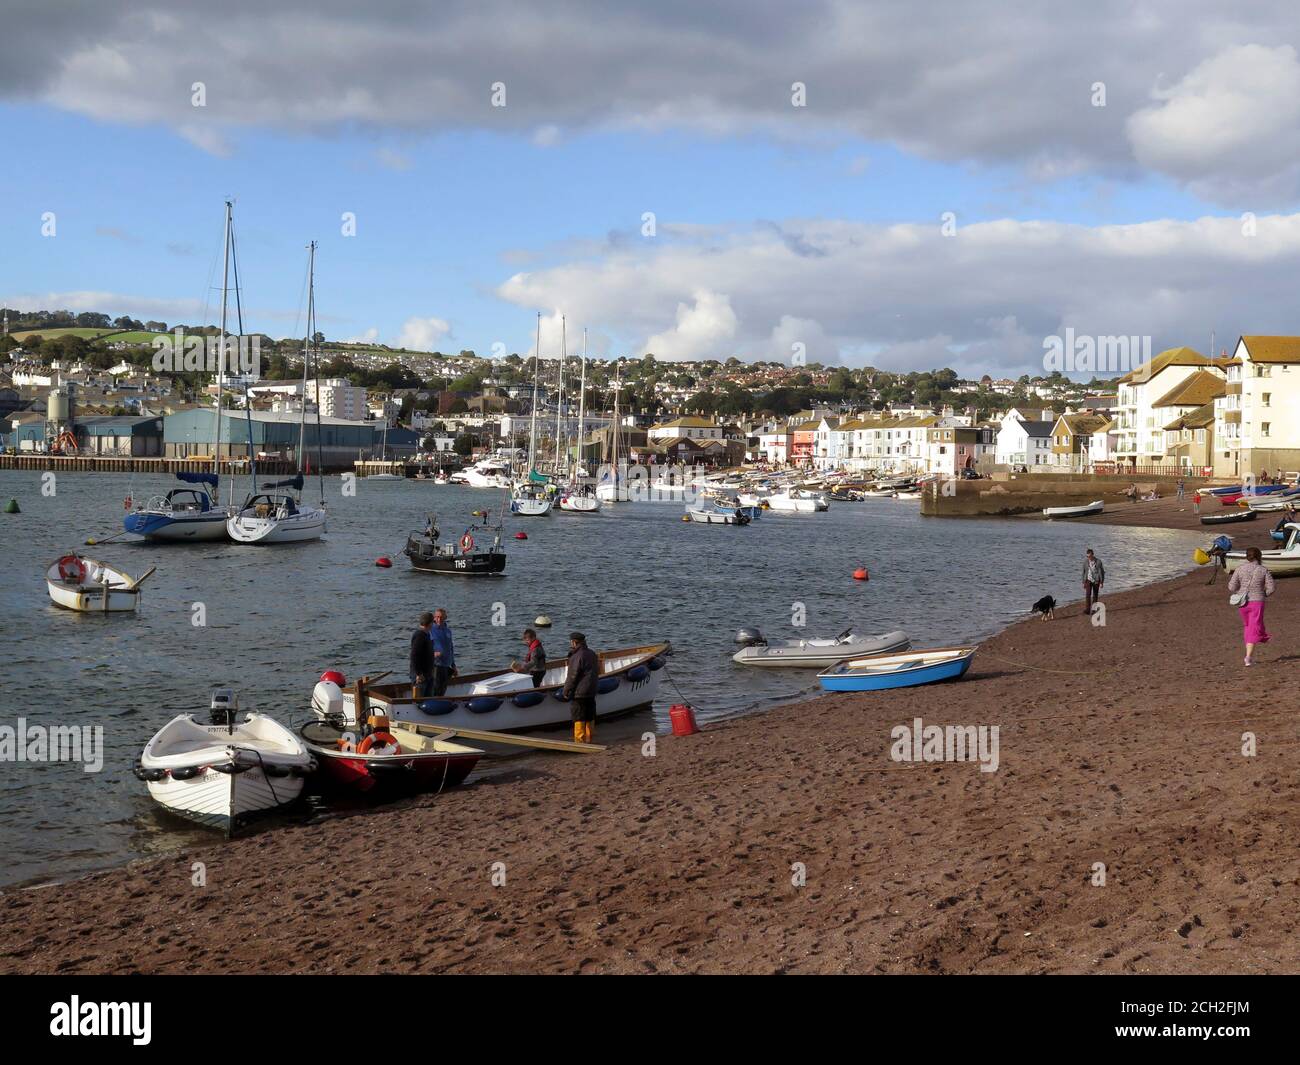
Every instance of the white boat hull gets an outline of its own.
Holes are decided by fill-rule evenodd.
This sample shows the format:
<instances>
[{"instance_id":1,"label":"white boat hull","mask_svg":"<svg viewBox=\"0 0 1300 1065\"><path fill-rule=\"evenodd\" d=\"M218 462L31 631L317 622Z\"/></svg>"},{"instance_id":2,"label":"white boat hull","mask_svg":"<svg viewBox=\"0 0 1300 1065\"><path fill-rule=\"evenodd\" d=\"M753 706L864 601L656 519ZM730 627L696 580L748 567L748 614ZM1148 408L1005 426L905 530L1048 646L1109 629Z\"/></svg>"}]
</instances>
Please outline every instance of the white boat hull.
<instances>
[{"instance_id":1,"label":"white boat hull","mask_svg":"<svg viewBox=\"0 0 1300 1065\"><path fill-rule=\"evenodd\" d=\"M590 496L567 496L559 498L558 505L558 511L570 513L596 513L601 509L600 499Z\"/></svg>"},{"instance_id":2,"label":"white boat hull","mask_svg":"<svg viewBox=\"0 0 1300 1065\"><path fill-rule=\"evenodd\" d=\"M511 502L511 512L519 516L545 516L550 513L552 506L552 500L548 499L522 498L514 498Z\"/></svg>"},{"instance_id":3,"label":"white boat hull","mask_svg":"<svg viewBox=\"0 0 1300 1065\"><path fill-rule=\"evenodd\" d=\"M812 513L828 508L818 505L818 500L793 497L782 495L773 495L766 498L769 509L776 512ZM743 496L740 501L744 502Z\"/></svg>"},{"instance_id":4,"label":"white boat hull","mask_svg":"<svg viewBox=\"0 0 1300 1065\"><path fill-rule=\"evenodd\" d=\"M732 656L734 662L743 665L771 668L827 668L846 658L866 655L898 653L910 649L910 638L901 629L875 636L853 636L843 640L795 640L770 642L766 644L742 648Z\"/></svg>"},{"instance_id":5,"label":"white boat hull","mask_svg":"<svg viewBox=\"0 0 1300 1065\"><path fill-rule=\"evenodd\" d=\"M596 491L597 499L603 503L608 502L630 502L629 490L626 484L605 483L597 486Z\"/></svg>"},{"instance_id":6,"label":"white boat hull","mask_svg":"<svg viewBox=\"0 0 1300 1065\"><path fill-rule=\"evenodd\" d=\"M1300 551L1273 551L1263 550L1261 554L1261 562L1270 573L1278 577L1282 577L1300 575ZM1228 551L1226 559L1228 573L1236 570L1245 560L1245 552L1235 551Z\"/></svg>"},{"instance_id":7,"label":"white boat hull","mask_svg":"<svg viewBox=\"0 0 1300 1065\"><path fill-rule=\"evenodd\" d=\"M1042 512L1044 517L1048 519L1067 518L1079 517L1102 513L1104 509L1104 501L1098 500L1086 505L1044 508Z\"/></svg>"},{"instance_id":8,"label":"white boat hull","mask_svg":"<svg viewBox=\"0 0 1300 1065\"><path fill-rule=\"evenodd\" d=\"M226 523L227 532L231 540L239 543L254 544L275 544L318 540L326 531L326 513L323 509L311 508L300 508L295 514L282 517L260 517L253 514L242 513L231 516Z\"/></svg>"},{"instance_id":9,"label":"white boat hull","mask_svg":"<svg viewBox=\"0 0 1300 1065\"><path fill-rule=\"evenodd\" d=\"M48 594L55 605L74 611L92 613L117 612L129 612L137 609L140 597L140 584L144 577L136 581L123 572L94 559L80 558L81 570L77 575L75 563L69 570L71 577L64 577L59 568L61 562L56 562L47 569L46 577Z\"/></svg>"},{"instance_id":10,"label":"white boat hull","mask_svg":"<svg viewBox=\"0 0 1300 1065\"><path fill-rule=\"evenodd\" d=\"M729 513L720 511L690 509L685 512L692 522L706 524L741 525L749 524L749 518L742 518L733 512Z\"/></svg>"},{"instance_id":11,"label":"white boat hull","mask_svg":"<svg viewBox=\"0 0 1300 1065\"><path fill-rule=\"evenodd\" d=\"M146 519L146 531L139 532L146 540L168 542L204 542L223 541L227 539L226 518L225 512L215 511L199 514L172 513L157 511L138 511L139 515Z\"/></svg>"}]
</instances>

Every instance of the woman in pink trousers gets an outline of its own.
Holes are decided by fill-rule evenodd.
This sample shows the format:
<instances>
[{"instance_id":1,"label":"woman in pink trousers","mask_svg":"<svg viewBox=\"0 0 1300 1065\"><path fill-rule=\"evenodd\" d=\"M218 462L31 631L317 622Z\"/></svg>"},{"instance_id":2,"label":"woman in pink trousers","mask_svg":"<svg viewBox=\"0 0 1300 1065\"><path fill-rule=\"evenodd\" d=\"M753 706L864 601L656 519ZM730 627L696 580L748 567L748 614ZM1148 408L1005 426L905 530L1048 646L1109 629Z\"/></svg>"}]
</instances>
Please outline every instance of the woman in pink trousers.
<instances>
[{"instance_id":1,"label":"woman in pink trousers","mask_svg":"<svg viewBox=\"0 0 1300 1065\"><path fill-rule=\"evenodd\" d=\"M1243 625L1243 640L1245 644L1245 666L1253 665L1252 655L1256 645L1268 642L1270 637L1264 626L1265 599L1275 591L1274 577L1261 563L1262 556L1259 547L1246 548L1246 561L1232 573L1228 590L1235 596L1244 595L1244 599L1238 607Z\"/></svg>"}]
</instances>

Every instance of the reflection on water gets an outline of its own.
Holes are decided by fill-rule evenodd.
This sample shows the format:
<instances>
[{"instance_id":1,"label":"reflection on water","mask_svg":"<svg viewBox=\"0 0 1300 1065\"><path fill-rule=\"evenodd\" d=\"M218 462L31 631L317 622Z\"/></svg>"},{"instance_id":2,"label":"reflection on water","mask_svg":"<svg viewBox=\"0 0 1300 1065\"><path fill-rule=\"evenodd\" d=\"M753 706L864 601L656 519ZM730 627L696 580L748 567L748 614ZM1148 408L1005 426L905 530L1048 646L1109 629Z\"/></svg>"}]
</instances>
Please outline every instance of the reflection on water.
<instances>
[{"instance_id":1,"label":"reflection on water","mask_svg":"<svg viewBox=\"0 0 1300 1065\"><path fill-rule=\"evenodd\" d=\"M437 511L444 536L458 536L477 508L501 506L501 493L421 482L359 482L356 497L343 497L338 477L325 482L330 534L321 543L257 548L226 544L158 546L123 541L84 550L137 574L156 564L137 616L85 616L56 609L47 599L43 571L58 555L119 530L125 494L140 500L171 486L157 475L60 474L54 498L42 497L39 472L0 471L0 499L18 497L24 513L0 516L6 579L0 587L0 723L102 724L105 768L94 775L67 764L0 766L0 884L63 876L173 847L189 834L160 815L130 770L149 736L176 712L205 712L213 687L236 687L243 706L301 720L313 685L323 670L405 672L409 635L422 609L448 608L461 669L499 667L520 656L519 631L543 613L555 622L541 637L552 658L566 653L568 631L581 628L597 649L671 639L675 650L654 715L602 729L602 741L667 727L667 706L688 699L702 720L768 707L817 689L812 672L743 669L729 662L735 629L755 625L772 637L833 635L852 625L865 632L904 628L918 645L955 643L988 636L1049 592L1062 601L1078 598L1082 553L1093 546L1106 563L1108 592L1183 572L1198 535L1188 533L1002 519L922 519L915 504L887 499L834 504L825 515L767 514L747 528L682 523L679 503L618 504L597 515L562 514L513 520L506 527L507 575L479 581L413 573L400 553L408 531L423 528L426 511ZM206 626L192 625L194 603L204 604ZM869 567L869 582L850 579L858 564ZM391 570L373 565L381 554L394 558Z\"/></svg>"}]
</instances>

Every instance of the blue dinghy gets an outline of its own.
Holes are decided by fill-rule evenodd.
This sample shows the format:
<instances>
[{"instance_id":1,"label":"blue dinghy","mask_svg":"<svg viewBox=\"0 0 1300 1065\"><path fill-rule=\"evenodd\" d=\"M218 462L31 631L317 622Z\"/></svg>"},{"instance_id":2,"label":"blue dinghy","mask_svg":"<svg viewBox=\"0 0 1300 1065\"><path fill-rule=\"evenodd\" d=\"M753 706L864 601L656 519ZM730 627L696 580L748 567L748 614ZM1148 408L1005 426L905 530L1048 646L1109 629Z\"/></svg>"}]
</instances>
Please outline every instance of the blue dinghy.
<instances>
[{"instance_id":1,"label":"blue dinghy","mask_svg":"<svg viewBox=\"0 0 1300 1065\"><path fill-rule=\"evenodd\" d=\"M921 685L959 678L965 674L976 651L975 647L935 649L846 659L818 674L818 679L823 689L829 691L873 691Z\"/></svg>"}]
</instances>

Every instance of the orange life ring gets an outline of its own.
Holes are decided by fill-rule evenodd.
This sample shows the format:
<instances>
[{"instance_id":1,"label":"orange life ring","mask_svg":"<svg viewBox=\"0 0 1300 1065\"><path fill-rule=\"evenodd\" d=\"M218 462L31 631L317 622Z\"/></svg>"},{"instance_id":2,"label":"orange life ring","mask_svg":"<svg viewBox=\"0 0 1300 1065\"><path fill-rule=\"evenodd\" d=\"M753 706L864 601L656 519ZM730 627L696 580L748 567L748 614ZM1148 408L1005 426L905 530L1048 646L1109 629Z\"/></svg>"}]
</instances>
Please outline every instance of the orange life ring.
<instances>
[{"instance_id":1,"label":"orange life ring","mask_svg":"<svg viewBox=\"0 0 1300 1065\"><path fill-rule=\"evenodd\" d=\"M124 499L124 510L130 511L133 501L132 497L129 493Z\"/></svg>"},{"instance_id":2,"label":"orange life ring","mask_svg":"<svg viewBox=\"0 0 1300 1065\"><path fill-rule=\"evenodd\" d=\"M475 542L471 533L467 532L461 537L460 546L463 552L469 552L474 548Z\"/></svg>"},{"instance_id":3,"label":"orange life ring","mask_svg":"<svg viewBox=\"0 0 1300 1065\"><path fill-rule=\"evenodd\" d=\"M84 581L86 573L85 565L77 555L66 555L59 559L58 566L60 577L67 581L75 581L79 583Z\"/></svg>"},{"instance_id":4,"label":"orange life ring","mask_svg":"<svg viewBox=\"0 0 1300 1065\"><path fill-rule=\"evenodd\" d=\"M365 754L370 752L373 746L380 744L392 747L391 754L401 754L401 748L397 741L389 732L377 731L365 737L358 746L356 750L358 754Z\"/></svg>"}]
</instances>

